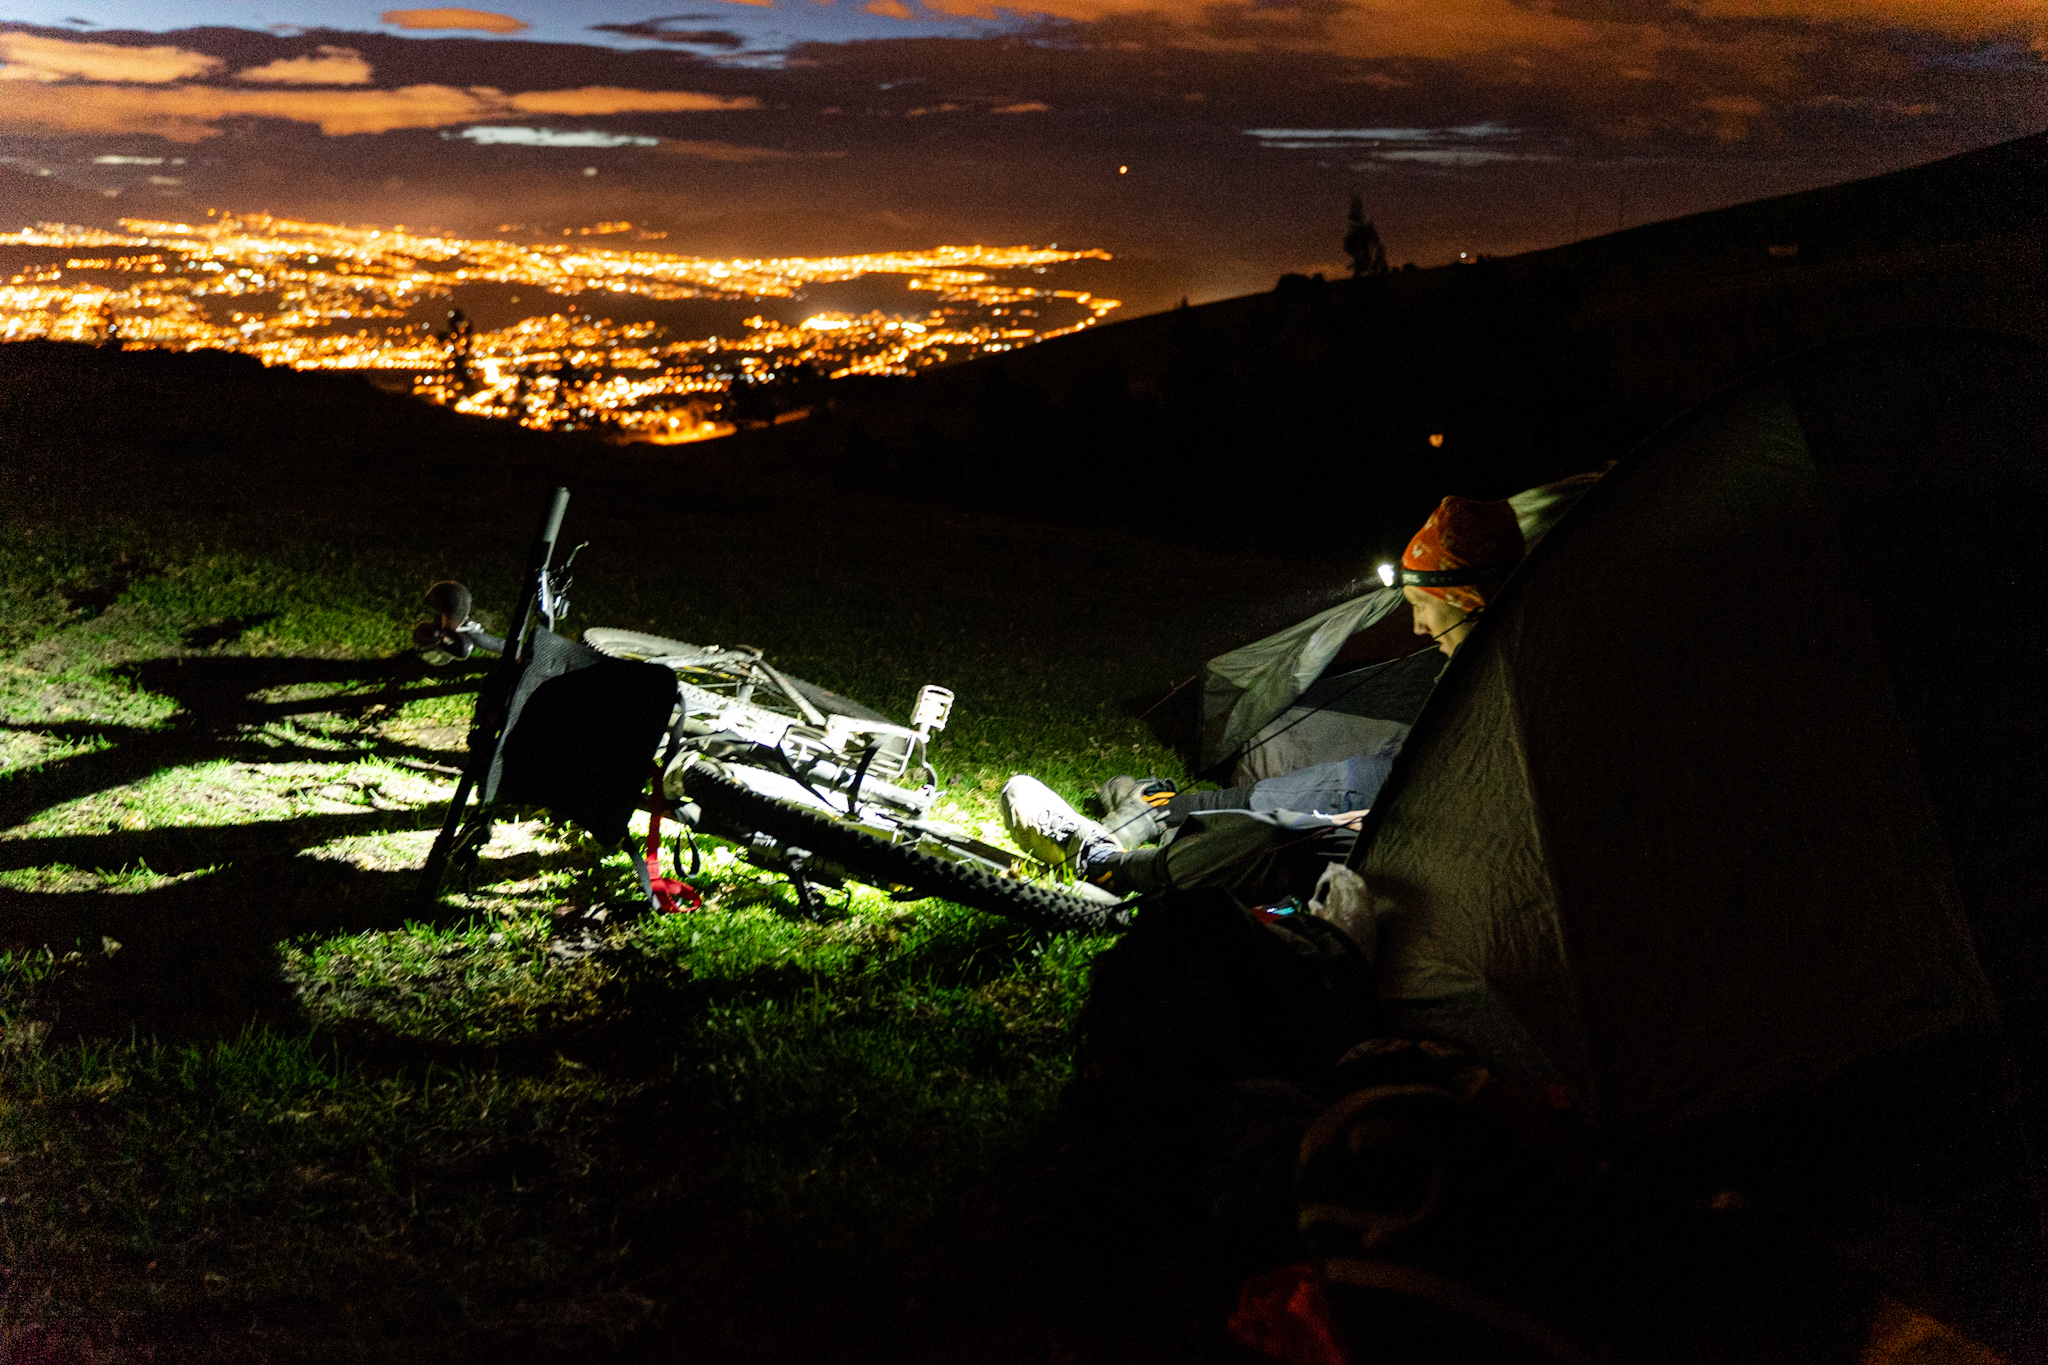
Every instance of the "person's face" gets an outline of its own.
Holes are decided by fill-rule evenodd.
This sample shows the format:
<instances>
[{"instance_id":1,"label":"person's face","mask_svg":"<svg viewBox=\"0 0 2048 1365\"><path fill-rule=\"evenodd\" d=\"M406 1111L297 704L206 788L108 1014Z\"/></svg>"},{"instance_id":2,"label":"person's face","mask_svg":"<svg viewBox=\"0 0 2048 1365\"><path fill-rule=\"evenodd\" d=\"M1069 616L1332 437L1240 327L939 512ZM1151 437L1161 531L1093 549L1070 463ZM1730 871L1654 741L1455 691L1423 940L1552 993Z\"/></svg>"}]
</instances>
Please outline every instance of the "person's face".
<instances>
[{"instance_id":1,"label":"person's face","mask_svg":"<svg viewBox=\"0 0 2048 1365\"><path fill-rule=\"evenodd\" d=\"M1411 606L1416 634L1434 638L1438 649L1448 656L1453 654L1473 624L1464 612L1438 597L1412 585L1403 588L1403 595Z\"/></svg>"}]
</instances>

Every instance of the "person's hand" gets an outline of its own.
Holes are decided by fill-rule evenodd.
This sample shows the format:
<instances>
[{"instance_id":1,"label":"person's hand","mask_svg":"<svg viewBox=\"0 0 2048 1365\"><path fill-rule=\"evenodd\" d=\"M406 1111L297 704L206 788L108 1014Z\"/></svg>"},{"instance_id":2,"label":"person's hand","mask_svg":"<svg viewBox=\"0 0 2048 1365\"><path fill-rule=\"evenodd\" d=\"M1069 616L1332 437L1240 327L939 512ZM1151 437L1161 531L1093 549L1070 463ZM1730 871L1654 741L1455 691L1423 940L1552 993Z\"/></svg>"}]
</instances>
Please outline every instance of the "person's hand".
<instances>
[{"instance_id":1,"label":"person's hand","mask_svg":"<svg viewBox=\"0 0 2048 1365\"><path fill-rule=\"evenodd\" d=\"M1369 813L1369 809L1360 809L1339 814L1328 817L1334 824L1348 828L1355 832L1361 827L1363 819Z\"/></svg>"}]
</instances>

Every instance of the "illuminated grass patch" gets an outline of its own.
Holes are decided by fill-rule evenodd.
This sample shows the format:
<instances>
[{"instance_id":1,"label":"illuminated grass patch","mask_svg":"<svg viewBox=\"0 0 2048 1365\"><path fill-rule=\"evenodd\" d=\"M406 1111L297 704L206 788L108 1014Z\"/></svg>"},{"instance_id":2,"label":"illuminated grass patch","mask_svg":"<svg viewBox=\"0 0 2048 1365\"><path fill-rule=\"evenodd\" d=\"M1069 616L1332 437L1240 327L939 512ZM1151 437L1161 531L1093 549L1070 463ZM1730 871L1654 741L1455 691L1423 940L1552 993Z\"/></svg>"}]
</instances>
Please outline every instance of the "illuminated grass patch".
<instances>
[{"instance_id":1,"label":"illuminated grass patch","mask_svg":"<svg viewBox=\"0 0 2048 1365\"><path fill-rule=\"evenodd\" d=\"M801 919L792 889L716 839L697 839L700 912L640 917L626 858L541 817L499 821L470 879L423 906L411 886L460 767L472 700L457 672L407 672L398 653L413 607L392 585L426 578L399 553L300 545L275 560L157 536L140 551L79 535L0 601L0 910L18 931L0 953L0 1196L10 1252L0 1323L80 1323L146 1340L168 1322L265 1320L306 1337L394 1348L512 1323L575 1335L597 1320L628 1334L658 1317L680 1267L713 1254L724 1282L771 1283L880 1245L916 1248L986 1205L997 1170L1038 1140L1068 1073L1068 1031L1099 941L1053 939L940 902L902 903L860 886L824 891L825 921ZM994 792L1026 754L1057 780L1091 760L1084 728L1049 698L1010 709L991 697L944 742L941 816L999 839ZM931 670L866 649L856 631L836 658L793 651L802 667L892 705ZM0 563L36 564L22 535L0 531ZM786 629L816 651L818 621L797 615ZM762 636L758 623L724 622L730 637Z\"/></svg>"}]
</instances>

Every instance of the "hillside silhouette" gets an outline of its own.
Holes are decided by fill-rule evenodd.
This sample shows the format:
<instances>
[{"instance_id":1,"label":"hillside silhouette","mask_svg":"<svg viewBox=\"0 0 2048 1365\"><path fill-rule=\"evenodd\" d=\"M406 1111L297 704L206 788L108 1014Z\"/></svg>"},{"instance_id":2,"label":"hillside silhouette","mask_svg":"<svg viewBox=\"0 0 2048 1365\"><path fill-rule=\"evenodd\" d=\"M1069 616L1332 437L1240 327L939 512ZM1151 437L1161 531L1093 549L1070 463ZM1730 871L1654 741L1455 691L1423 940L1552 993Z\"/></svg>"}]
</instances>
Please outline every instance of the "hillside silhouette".
<instances>
[{"instance_id":1,"label":"hillside silhouette","mask_svg":"<svg viewBox=\"0 0 2048 1365\"><path fill-rule=\"evenodd\" d=\"M741 434L742 447L779 449L848 485L1143 528L1156 533L1352 555L1392 551L1444 492L1490 497L1607 463L1690 405L1761 366L1833 339L1896 328L1957 327L2043 339L2048 227L2048 135L2036 135L1906 171L1654 224L1523 256L1352 281L1284 276L1275 291L1124 321L1021 351L896 379L840 381L825 412L785 430Z\"/></svg>"}]
</instances>

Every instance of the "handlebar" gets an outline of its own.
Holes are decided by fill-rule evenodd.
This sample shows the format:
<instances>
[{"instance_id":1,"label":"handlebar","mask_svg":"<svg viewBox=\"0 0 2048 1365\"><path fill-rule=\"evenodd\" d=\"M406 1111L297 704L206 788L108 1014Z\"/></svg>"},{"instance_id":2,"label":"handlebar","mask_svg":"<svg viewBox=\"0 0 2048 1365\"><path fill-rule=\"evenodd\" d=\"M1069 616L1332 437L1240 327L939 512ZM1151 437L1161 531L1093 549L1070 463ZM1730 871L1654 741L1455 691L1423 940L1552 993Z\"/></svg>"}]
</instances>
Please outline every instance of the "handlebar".
<instances>
[{"instance_id":1,"label":"handlebar","mask_svg":"<svg viewBox=\"0 0 2048 1365\"><path fill-rule=\"evenodd\" d=\"M567 487L558 487L543 518L530 554L520 599L512 618L506 641L510 651L521 654L536 607L549 614L547 574L569 499Z\"/></svg>"},{"instance_id":2,"label":"handlebar","mask_svg":"<svg viewBox=\"0 0 2048 1365\"><path fill-rule=\"evenodd\" d=\"M452 625L445 615L439 620L422 622L413 629L414 646L422 650L439 650L459 659L466 659L476 650L502 655L507 647L504 638L489 634L478 622L466 620Z\"/></svg>"},{"instance_id":3,"label":"handlebar","mask_svg":"<svg viewBox=\"0 0 2048 1365\"><path fill-rule=\"evenodd\" d=\"M551 579L550 567L569 499L569 490L558 486L539 525L508 634L502 638L489 634L470 615L473 599L468 587L452 580L435 583L425 596L437 619L420 623L413 630L414 645L421 650L440 650L462 660L478 649L510 659L521 657L536 610L551 628L553 620L566 608L566 599L557 599L566 580L566 566Z\"/></svg>"}]
</instances>

